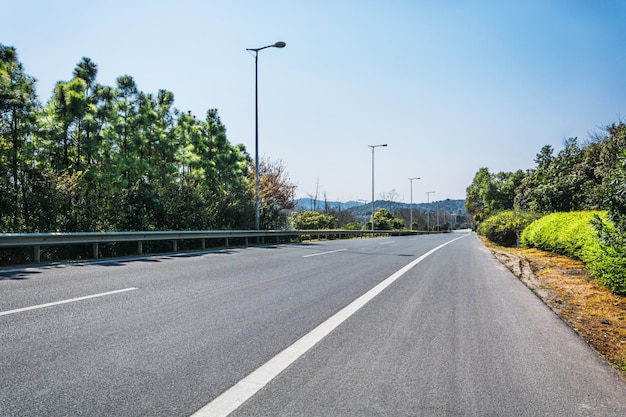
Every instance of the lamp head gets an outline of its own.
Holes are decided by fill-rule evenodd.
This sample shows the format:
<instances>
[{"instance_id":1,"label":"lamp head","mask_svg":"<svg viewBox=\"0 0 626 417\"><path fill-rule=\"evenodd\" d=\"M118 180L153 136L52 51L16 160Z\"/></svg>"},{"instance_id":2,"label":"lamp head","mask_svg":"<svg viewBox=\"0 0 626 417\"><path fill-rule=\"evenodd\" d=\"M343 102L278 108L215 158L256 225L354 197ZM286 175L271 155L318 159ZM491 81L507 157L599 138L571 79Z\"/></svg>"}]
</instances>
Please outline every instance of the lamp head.
<instances>
[{"instance_id":1,"label":"lamp head","mask_svg":"<svg viewBox=\"0 0 626 417\"><path fill-rule=\"evenodd\" d=\"M286 45L286 43L282 41L280 41L276 42L273 46L279 48L284 48Z\"/></svg>"}]
</instances>

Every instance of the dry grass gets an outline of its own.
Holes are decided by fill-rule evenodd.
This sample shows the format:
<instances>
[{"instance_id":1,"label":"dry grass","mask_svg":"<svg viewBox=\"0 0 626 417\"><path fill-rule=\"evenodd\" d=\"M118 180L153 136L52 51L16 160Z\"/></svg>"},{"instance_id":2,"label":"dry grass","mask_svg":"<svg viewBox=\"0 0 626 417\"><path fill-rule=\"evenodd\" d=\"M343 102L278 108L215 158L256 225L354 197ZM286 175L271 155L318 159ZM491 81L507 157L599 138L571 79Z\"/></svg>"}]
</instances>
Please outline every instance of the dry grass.
<instances>
[{"instance_id":1,"label":"dry grass","mask_svg":"<svg viewBox=\"0 0 626 417\"><path fill-rule=\"evenodd\" d=\"M483 238L485 244L499 260L512 270L532 290L600 354L621 371L622 375L626 378L626 297L617 296L598 284L588 273L581 262L565 257L534 249L500 247Z\"/></svg>"}]
</instances>

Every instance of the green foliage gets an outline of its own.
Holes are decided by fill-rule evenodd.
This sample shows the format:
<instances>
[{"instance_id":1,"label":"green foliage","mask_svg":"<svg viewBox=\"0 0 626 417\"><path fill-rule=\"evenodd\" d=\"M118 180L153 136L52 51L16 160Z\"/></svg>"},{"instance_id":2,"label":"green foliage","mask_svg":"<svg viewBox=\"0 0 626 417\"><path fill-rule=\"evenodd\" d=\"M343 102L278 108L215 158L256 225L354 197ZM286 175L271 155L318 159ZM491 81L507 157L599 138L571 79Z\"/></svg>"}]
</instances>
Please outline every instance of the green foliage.
<instances>
[{"instance_id":1,"label":"green foliage","mask_svg":"<svg viewBox=\"0 0 626 417\"><path fill-rule=\"evenodd\" d=\"M583 260L583 248L593 244L596 239L596 234L590 224L594 216L601 214L599 212L590 211L585 212L555 213L545 216L534 222L523 231L521 238L522 245L529 247L533 247Z\"/></svg>"},{"instance_id":2,"label":"green foliage","mask_svg":"<svg viewBox=\"0 0 626 417\"><path fill-rule=\"evenodd\" d=\"M544 213L596 209L601 208L601 192L599 186L603 180L597 176L598 159L597 144L591 144L585 147L578 146L577 138L571 138L565 141L563 150L559 152L557 156L552 155L552 146L544 146L536 158L537 167L528 173L516 190L515 205L517 209L534 211Z\"/></svg>"},{"instance_id":3,"label":"green foliage","mask_svg":"<svg viewBox=\"0 0 626 417\"><path fill-rule=\"evenodd\" d=\"M498 211L513 209L513 205L516 189L524 177L524 173L520 170L514 173L508 172L500 172L496 174L490 173L488 169L483 167L476 174L471 185L467 187L465 205L467 212L473 216L475 222L479 223Z\"/></svg>"},{"instance_id":4,"label":"green foliage","mask_svg":"<svg viewBox=\"0 0 626 417\"><path fill-rule=\"evenodd\" d=\"M626 244L626 152L622 152L616 164L616 168L611 174L607 182L608 188L607 196L605 200L608 208L607 212L607 216L614 227L610 228L603 228L601 224L599 228L602 232L602 236L605 243L614 246L620 246L624 247ZM623 125L621 135L626 138L626 126Z\"/></svg>"},{"instance_id":5,"label":"green foliage","mask_svg":"<svg viewBox=\"0 0 626 417\"><path fill-rule=\"evenodd\" d=\"M25 227L24 218L30 214L25 209L25 203L29 195L29 189L27 181L28 172L31 167L28 161L32 159L34 149L29 140L33 132L39 130L35 116L40 106L35 93L35 79L24 72L22 64L18 60L15 48L6 46L0 43L0 231L17 229L22 231Z\"/></svg>"},{"instance_id":6,"label":"green foliage","mask_svg":"<svg viewBox=\"0 0 626 417\"><path fill-rule=\"evenodd\" d=\"M59 232L82 231L250 228L254 225L254 182L251 178L251 159L243 145L232 145L227 139L226 130L215 109L208 109L204 121L187 112L181 112L173 107L174 94L160 89L156 95L141 92L131 75L118 76L114 87L96 83L97 65L88 58L83 58L76 66L69 81L58 81L48 102L43 105L36 99L34 78L24 73L14 48L0 44L0 232ZM285 227L286 221L285 210L292 208L295 186L290 184L283 166L264 162L261 173L261 223L263 228Z\"/></svg>"},{"instance_id":7,"label":"green foliage","mask_svg":"<svg viewBox=\"0 0 626 417\"><path fill-rule=\"evenodd\" d=\"M401 230L405 228L405 223L403 219L394 217L391 212L383 208L379 208L374 214L374 224L376 230ZM368 229L371 229L371 222L368 222Z\"/></svg>"},{"instance_id":8,"label":"green foliage","mask_svg":"<svg viewBox=\"0 0 626 417\"><path fill-rule=\"evenodd\" d=\"M496 211L513 208L517 210L544 213L608 209L610 218L613 206L619 212L621 206L626 206L620 202L620 184L624 184L625 175L616 177L616 173L620 172L620 159L626 150L626 124L620 123L605 127L606 137L598 133L583 146L579 145L577 137L568 139L564 142L564 148L555 156L553 146L545 145L535 157L536 168L524 172L491 174L487 168L480 168L467 190L466 209L474 218L475 222L480 222ZM611 218L613 222L620 223L615 219Z\"/></svg>"},{"instance_id":9,"label":"green foliage","mask_svg":"<svg viewBox=\"0 0 626 417\"><path fill-rule=\"evenodd\" d=\"M606 213L597 211L586 211L584 212L554 213L546 216L534 222L525 229L521 237L521 242L524 246L533 247L578 259L584 262L594 277L603 285L607 287L617 294L626 295L626 252L623 246L609 245L602 241L592 224L602 221L607 229L613 227L606 217Z\"/></svg>"},{"instance_id":10,"label":"green foliage","mask_svg":"<svg viewBox=\"0 0 626 417\"><path fill-rule=\"evenodd\" d=\"M293 212L289 218L289 222L292 228L298 230L314 230L335 229L337 226L337 219L333 216L315 211L305 211L301 212Z\"/></svg>"},{"instance_id":11,"label":"green foliage","mask_svg":"<svg viewBox=\"0 0 626 417\"><path fill-rule=\"evenodd\" d=\"M503 246L513 246L517 245L518 236L527 226L540 217L539 215L527 212L509 210L501 212L489 217L480 224L477 229L477 233L484 236L493 242Z\"/></svg>"},{"instance_id":12,"label":"green foliage","mask_svg":"<svg viewBox=\"0 0 626 417\"><path fill-rule=\"evenodd\" d=\"M351 221L353 222L346 223L343 227L344 229L349 230L362 230L365 228L365 224L361 222L357 221Z\"/></svg>"}]
</instances>

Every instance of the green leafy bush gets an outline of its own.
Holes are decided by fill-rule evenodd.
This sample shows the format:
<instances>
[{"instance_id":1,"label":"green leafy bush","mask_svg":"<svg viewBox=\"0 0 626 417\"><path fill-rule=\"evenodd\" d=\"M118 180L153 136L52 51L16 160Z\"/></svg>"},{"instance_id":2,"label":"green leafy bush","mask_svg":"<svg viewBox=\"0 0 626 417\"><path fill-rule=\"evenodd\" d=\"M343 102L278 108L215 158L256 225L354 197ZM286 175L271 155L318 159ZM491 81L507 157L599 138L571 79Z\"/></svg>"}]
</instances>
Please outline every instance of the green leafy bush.
<instances>
[{"instance_id":1,"label":"green leafy bush","mask_svg":"<svg viewBox=\"0 0 626 417\"><path fill-rule=\"evenodd\" d=\"M540 216L533 213L517 211L503 211L488 218L479 224L476 232L484 236L491 241L502 246L514 246L517 244L518 234Z\"/></svg>"},{"instance_id":2,"label":"green leafy bush","mask_svg":"<svg viewBox=\"0 0 626 417\"><path fill-rule=\"evenodd\" d=\"M600 239L599 233L593 224L601 220L605 227L610 227L610 222L606 219L606 212L594 211L584 211L586 212L553 213L535 221L524 230L521 236L521 245L528 247L534 247L578 259L585 263L591 274L603 285L607 287L617 294L626 295L626 251L623 246L607 244Z\"/></svg>"},{"instance_id":3,"label":"green leafy bush","mask_svg":"<svg viewBox=\"0 0 626 417\"><path fill-rule=\"evenodd\" d=\"M289 220L291 227L297 230L311 230L334 229L337 225L337 219L333 216L315 211L305 211L301 212L293 212L290 217Z\"/></svg>"},{"instance_id":4,"label":"green leafy bush","mask_svg":"<svg viewBox=\"0 0 626 417\"><path fill-rule=\"evenodd\" d=\"M374 213L374 225L376 230L401 230L405 228L404 220L400 218L395 218L387 209L381 208ZM371 220L367 225L367 229L371 229Z\"/></svg>"},{"instance_id":5,"label":"green leafy bush","mask_svg":"<svg viewBox=\"0 0 626 417\"><path fill-rule=\"evenodd\" d=\"M597 234L591 225L592 219L604 213L595 211L587 211L583 212L554 213L546 216L534 222L523 231L521 238L521 245L529 247L535 247L555 253L564 255L584 261L584 256L583 251L597 243Z\"/></svg>"},{"instance_id":6,"label":"green leafy bush","mask_svg":"<svg viewBox=\"0 0 626 417\"><path fill-rule=\"evenodd\" d=\"M356 221L352 221L354 222L350 222L344 225L343 228L347 230L363 230L365 226L364 223Z\"/></svg>"}]
</instances>

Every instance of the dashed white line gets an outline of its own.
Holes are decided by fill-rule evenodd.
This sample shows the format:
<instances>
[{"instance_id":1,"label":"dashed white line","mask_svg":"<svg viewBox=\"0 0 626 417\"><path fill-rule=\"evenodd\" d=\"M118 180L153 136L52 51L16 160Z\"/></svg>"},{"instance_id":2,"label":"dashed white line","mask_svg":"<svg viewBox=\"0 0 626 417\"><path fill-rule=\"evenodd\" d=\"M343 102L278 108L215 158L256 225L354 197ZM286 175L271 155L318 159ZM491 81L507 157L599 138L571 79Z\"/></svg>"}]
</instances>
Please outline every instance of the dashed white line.
<instances>
[{"instance_id":1,"label":"dashed white line","mask_svg":"<svg viewBox=\"0 0 626 417\"><path fill-rule=\"evenodd\" d=\"M339 249L337 250L329 251L312 254L301 256L304 258L312 257L317 256L329 254L339 252L347 250L345 249Z\"/></svg>"},{"instance_id":2,"label":"dashed white line","mask_svg":"<svg viewBox=\"0 0 626 417\"><path fill-rule=\"evenodd\" d=\"M80 301L89 299L111 295L134 290L136 290L139 288L131 287L124 289L118 290L102 293L90 295L69 299L27 307L11 310L0 312L0 316L8 315L27 311L49 307L58 305Z\"/></svg>"},{"instance_id":3,"label":"dashed white line","mask_svg":"<svg viewBox=\"0 0 626 417\"><path fill-rule=\"evenodd\" d=\"M226 417L254 395L300 357L361 308L416 265L438 250L451 243L466 236L465 235L444 243L422 255L399 270L339 311L317 327L250 374L192 415L191 417Z\"/></svg>"}]
</instances>

